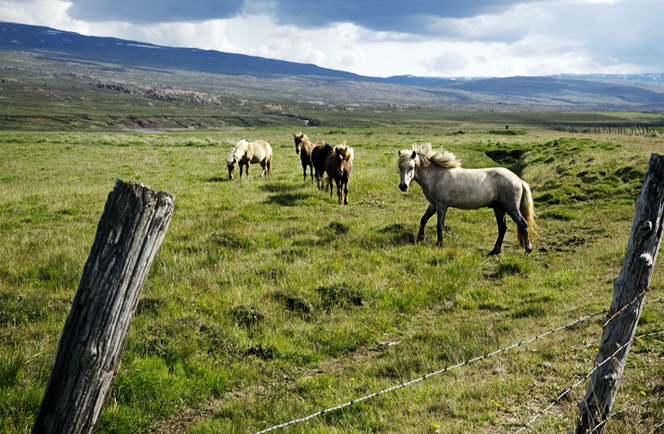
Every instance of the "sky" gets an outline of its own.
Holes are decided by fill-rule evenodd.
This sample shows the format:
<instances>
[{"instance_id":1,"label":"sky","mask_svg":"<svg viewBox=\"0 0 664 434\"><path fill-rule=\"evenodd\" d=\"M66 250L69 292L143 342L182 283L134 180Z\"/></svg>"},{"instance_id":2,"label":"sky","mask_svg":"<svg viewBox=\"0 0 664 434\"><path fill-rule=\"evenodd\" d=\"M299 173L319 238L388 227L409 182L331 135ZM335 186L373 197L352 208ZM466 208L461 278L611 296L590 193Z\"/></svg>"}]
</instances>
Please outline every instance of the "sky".
<instances>
[{"instance_id":1,"label":"sky","mask_svg":"<svg viewBox=\"0 0 664 434\"><path fill-rule=\"evenodd\" d=\"M0 0L0 21L46 26L91 36L107 36L174 47L187 47L236 53L315 65L375 77L406 75L433 77L500 77L566 74L609 74L664 73L664 0L193 0Z\"/></svg>"}]
</instances>

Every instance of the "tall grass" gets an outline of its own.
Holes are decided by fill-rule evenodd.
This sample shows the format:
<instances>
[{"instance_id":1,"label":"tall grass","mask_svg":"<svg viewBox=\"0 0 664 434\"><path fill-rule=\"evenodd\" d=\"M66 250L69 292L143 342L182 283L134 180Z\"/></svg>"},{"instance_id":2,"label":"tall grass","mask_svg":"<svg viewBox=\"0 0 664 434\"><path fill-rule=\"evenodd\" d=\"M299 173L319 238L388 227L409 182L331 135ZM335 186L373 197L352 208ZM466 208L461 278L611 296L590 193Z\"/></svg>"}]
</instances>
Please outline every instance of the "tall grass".
<instances>
[{"instance_id":1,"label":"tall grass","mask_svg":"<svg viewBox=\"0 0 664 434\"><path fill-rule=\"evenodd\" d=\"M0 133L0 428L7 432L26 432L30 427L43 393L58 340L106 199L116 178L139 181L176 195L176 210L141 297L118 376L98 429L99 433L180 432L250 432L318 411L494 350L608 307L629 235L634 203L650 152L664 149L656 138L590 137L532 129L514 136L492 134L498 127L476 125L466 134L458 135L459 124L405 134L404 127L324 129L307 129L308 137L336 144L344 140L357 151L347 207L302 180L301 169L289 128L238 129L152 134L112 133ZM543 363L555 364L600 326L600 319L533 344L291 428L287 432L478 432L541 377L550 373ZM449 210L443 249L434 248L435 229L432 224L423 243L412 242L426 204L419 187L403 195L397 188L396 152L416 141L428 141L453 151L467 168L501 164L520 172L533 188L541 234L530 257L522 255L511 222L501 257L486 257L498 233L492 210ZM659 358L663 342L655 340L635 344L615 408L624 407L661 392L664 376ZM597 341L563 365L521 405L499 419L496 431L508 431L524 422L592 366ZM224 161L233 143L240 138L269 140L274 150L274 174L268 181L255 176L228 181ZM550 433L573 428L579 389L536 424L536 432ZM610 421L610 432L638 432L664 416L661 403ZM662 328L660 305L649 305L644 312L644 331ZM651 286L656 289L663 287L658 265ZM492 160L489 155L512 155L511 160Z\"/></svg>"}]
</instances>

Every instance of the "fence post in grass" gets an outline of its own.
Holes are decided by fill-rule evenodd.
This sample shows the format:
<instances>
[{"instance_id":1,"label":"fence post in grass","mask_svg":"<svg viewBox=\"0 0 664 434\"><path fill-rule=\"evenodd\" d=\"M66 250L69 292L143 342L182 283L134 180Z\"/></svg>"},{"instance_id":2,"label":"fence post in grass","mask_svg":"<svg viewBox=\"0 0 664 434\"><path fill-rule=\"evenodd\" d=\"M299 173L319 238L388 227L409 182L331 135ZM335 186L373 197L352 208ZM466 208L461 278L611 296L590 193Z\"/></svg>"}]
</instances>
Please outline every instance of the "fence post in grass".
<instances>
[{"instance_id":1,"label":"fence post in grass","mask_svg":"<svg viewBox=\"0 0 664 434\"><path fill-rule=\"evenodd\" d=\"M664 155L652 154L640 193L635 203L635 213L624 261L619 275L614 281L614 294L607 320L647 290L656 260L662 235L664 203ZM636 330L645 296L643 295L619 314L604 328L599 351L595 360L595 366L603 362L625 344L624 348L592 374L584 400L578 403L580 411L575 434L601 433L605 425L596 428L610 413L622 375L629 349Z\"/></svg>"},{"instance_id":2,"label":"fence post in grass","mask_svg":"<svg viewBox=\"0 0 664 434\"><path fill-rule=\"evenodd\" d=\"M156 191L140 183L125 183L118 179L109 195L97 229L96 235L59 342L47 387L31 433L92 433L96 427L102 408L109 394L120 364L132 320L141 290L153 260L167 230L174 208L174 195Z\"/></svg>"}]
</instances>

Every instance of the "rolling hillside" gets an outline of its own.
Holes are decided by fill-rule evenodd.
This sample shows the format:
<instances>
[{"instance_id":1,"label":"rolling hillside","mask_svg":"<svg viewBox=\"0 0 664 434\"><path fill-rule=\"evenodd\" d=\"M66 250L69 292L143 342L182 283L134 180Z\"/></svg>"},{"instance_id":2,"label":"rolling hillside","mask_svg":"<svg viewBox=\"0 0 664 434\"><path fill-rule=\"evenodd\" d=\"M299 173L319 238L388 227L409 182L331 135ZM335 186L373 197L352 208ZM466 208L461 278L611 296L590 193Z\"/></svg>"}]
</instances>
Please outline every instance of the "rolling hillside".
<instances>
[{"instance_id":1,"label":"rolling hillside","mask_svg":"<svg viewBox=\"0 0 664 434\"><path fill-rule=\"evenodd\" d=\"M176 48L114 38L92 37L45 27L0 22L0 67L5 70L46 71L52 73L81 75L105 86L136 89L147 86L157 92L169 89L206 93L215 96L230 96L263 100L368 105L402 104L427 107L510 110L514 109L545 110L607 110L664 111L664 75L520 77L471 79L451 79L413 76L371 77L304 64L244 55L187 48Z\"/></svg>"}]
</instances>

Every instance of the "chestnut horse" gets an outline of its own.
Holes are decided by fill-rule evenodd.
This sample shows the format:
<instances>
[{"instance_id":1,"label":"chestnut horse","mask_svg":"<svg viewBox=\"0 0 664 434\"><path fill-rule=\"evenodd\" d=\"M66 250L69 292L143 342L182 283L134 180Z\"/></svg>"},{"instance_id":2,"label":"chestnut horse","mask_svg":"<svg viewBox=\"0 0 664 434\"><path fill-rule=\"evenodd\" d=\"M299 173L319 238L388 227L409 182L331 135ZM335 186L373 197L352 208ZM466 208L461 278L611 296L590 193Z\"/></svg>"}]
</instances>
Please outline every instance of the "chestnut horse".
<instances>
[{"instance_id":1,"label":"chestnut horse","mask_svg":"<svg viewBox=\"0 0 664 434\"><path fill-rule=\"evenodd\" d=\"M306 182L306 176L307 168L309 166L312 184L314 177L314 167L312 153L315 148L324 146L325 142L320 142L312 143L304 133L300 132L294 135L295 150L297 154L300 154L301 162L303 168L304 182Z\"/></svg>"},{"instance_id":2,"label":"chestnut horse","mask_svg":"<svg viewBox=\"0 0 664 434\"><path fill-rule=\"evenodd\" d=\"M352 162L354 154L353 149L347 146L344 140L344 143L336 146L326 159L325 170L327 174L325 181L330 188L330 197L332 197L332 190L333 182L336 182L339 204L342 204L342 185L344 190L344 198L343 203L348 205L348 185L350 176L352 169Z\"/></svg>"},{"instance_id":3,"label":"chestnut horse","mask_svg":"<svg viewBox=\"0 0 664 434\"><path fill-rule=\"evenodd\" d=\"M242 177L243 165L246 169L246 175L248 176L249 167L250 163L260 163L263 169L261 176L262 177L271 175L272 169L272 149L268 142L262 141L247 142L245 139L238 141L238 142L227 158L227 165L229 173L229 178L233 180L235 168L239 165L240 169L240 178Z\"/></svg>"},{"instance_id":4,"label":"chestnut horse","mask_svg":"<svg viewBox=\"0 0 664 434\"><path fill-rule=\"evenodd\" d=\"M532 235L535 229L533 202L529 185L508 169L500 167L473 169L464 169L454 155L448 152L432 151L431 144L418 145L414 144L412 150L399 150L400 189L405 192L408 188L411 181L415 180L420 185L427 200L430 204L420 221L418 240L423 240L425 226L430 217L437 213L438 217L436 246L441 246L445 217L448 207L463 209L477 209L483 207L493 208L499 231L498 238L493 249L488 255L499 255L507 227L506 214L516 223L519 245L525 249L526 254L532 252Z\"/></svg>"}]
</instances>

